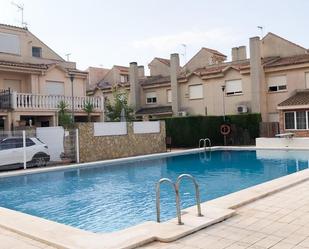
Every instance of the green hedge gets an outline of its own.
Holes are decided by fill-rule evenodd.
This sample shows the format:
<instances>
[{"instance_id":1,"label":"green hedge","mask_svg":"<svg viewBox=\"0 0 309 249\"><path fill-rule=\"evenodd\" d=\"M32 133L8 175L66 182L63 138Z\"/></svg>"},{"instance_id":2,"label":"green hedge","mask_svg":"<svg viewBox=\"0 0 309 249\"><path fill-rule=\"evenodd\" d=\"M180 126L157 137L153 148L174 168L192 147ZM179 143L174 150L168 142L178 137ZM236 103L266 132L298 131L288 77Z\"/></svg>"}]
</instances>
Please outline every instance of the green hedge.
<instances>
[{"instance_id":1,"label":"green hedge","mask_svg":"<svg viewBox=\"0 0 309 249\"><path fill-rule=\"evenodd\" d=\"M166 122L166 135L172 137L172 145L175 147L197 147L200 138L210 138L212 142L212 145L223 145L223 137L220 133L220 127L223 122L223 116L189 116L187 117L173 117L164 119ZM230 124L233 132L228 137L229 144L250 144L254 143L254 139L259 136L259 124L261 121L261 114L243 114L241 115L236 115L226 116L226 123Z\"/></svg>"}]
</instances>

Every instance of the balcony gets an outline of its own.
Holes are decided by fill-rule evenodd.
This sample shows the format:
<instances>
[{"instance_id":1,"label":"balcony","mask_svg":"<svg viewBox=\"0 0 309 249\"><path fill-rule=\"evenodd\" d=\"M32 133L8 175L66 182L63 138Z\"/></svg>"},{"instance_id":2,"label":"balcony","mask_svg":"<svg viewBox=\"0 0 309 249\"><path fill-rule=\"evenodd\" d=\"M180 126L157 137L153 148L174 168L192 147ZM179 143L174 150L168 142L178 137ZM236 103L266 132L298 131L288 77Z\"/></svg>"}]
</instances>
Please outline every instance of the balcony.
<instances>
[{"instance_id":1,"label":"balcony","mask_svg":"<svg viewBox=\"0 0 309 249\"><path fill-rule=\"evenodd\" d=\"M55 111L59 110L58 105L62 100L67 103L68 110L72 110L72 97L68 96L56 95L45 95L26 93L21 93L13 92L11 95L11 104L12 108L19 111L24 111L22 110L28 111L32 110L41 111ZM77 96L73 97L74 111L79 112L83 112L86 103L91 103L93 106L94 112L103 112L104 108L104 102L103 97L93 97L83 96L81 97Z\"/></svg>"}]
</instances>

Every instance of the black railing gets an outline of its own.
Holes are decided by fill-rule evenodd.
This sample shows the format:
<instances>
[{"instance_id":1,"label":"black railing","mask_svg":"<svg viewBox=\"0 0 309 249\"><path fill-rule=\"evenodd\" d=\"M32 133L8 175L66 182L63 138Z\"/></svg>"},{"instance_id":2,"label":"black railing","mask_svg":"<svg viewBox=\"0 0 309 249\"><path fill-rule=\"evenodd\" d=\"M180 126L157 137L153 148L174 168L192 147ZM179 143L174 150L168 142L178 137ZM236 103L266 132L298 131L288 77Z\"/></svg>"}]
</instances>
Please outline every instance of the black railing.
<instances>
[{"instance_id":1,"label":"black railing","mask_svg":"<svg viewBox=\"0 0 309 249\"><path fill-rule=\"evenodd\" d=\"M12 93L10 89L10 88L8 89L1 89L0 92L0 110L12 109Z\"/></svg>"}]
</instances>

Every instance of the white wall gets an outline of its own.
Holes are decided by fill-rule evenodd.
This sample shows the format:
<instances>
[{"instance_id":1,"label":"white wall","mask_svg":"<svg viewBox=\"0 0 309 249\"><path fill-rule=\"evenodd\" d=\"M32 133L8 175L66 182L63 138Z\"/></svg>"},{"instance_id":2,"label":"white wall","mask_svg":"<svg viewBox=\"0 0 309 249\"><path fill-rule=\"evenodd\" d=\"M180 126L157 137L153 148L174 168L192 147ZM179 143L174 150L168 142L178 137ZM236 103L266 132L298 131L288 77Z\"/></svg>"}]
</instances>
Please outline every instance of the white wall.
<instances>
[{"instance_id":1,"label":"white wall","mask_svg":"<svg viewBox=\"0 0 309 249\"><path fill-rule=\"evenodd\" d=\"M134 122L133 124L133 128L134 134L138 134L155 133L160 133L160 121L149 121L147 122Z\"/></svg>"},{"instance_id":2,"label":"white wall","mask_svg":"<svg viewBox=\"0 0 309 249\"><path fill-rule=\"evenodd\" d=\"M296 148L309 148L309 138L257 138L256 141L256 147L263 148L287 148L291 147Z\"/></svg>"},{"instance_id":3,"label":"white wall","mask_svg":"<svg viewBox=\"0 0 309 249\"><path fill-rule=\"evenodd\" d=\"M122 135L126 135L127 133L127 123L125 122L96 122L98 123L94 123L94 136L103 136Z\"/></svg>"}]
</instances>

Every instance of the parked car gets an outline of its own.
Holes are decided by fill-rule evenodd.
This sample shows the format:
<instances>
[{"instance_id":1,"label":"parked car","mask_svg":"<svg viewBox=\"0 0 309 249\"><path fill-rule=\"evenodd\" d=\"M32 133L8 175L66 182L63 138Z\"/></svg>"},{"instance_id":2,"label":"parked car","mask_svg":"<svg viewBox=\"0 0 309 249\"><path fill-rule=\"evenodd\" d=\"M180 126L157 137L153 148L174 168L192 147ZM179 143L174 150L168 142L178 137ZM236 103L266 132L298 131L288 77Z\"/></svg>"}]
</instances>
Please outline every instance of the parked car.
<instances>
[{"instance_id":1,"label":"parked car","mask_svg":"<svg viewBox=\"0 0 309 249\"><path fill-rule=\"evenodd\" d=\"M3 139L0 143L0 170L15 168L23 167L24 158L23 137L10 137ZM40 166L45 166L50 159L50 156L48 150L48 146L37 138L32 137L30 138L26 138L26 157L27 167Z\"/></svg>"}]
</instances>

